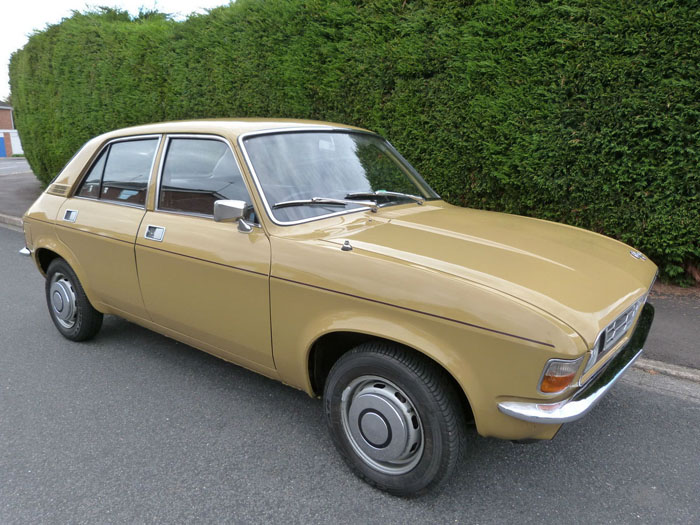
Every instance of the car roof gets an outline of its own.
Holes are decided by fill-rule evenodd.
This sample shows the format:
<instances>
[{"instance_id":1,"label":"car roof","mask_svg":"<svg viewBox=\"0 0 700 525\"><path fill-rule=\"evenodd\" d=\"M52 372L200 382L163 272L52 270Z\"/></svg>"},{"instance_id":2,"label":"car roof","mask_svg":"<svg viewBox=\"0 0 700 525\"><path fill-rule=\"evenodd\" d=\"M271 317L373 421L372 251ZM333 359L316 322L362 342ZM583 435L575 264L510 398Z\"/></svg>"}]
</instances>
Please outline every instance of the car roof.
<instances>
[{"instance_id":1,"label":"car roof","mask_svg":"<svg viewBox=\"0 0 700 525\"><path fill-rule=\"evenodd\" d=\"M176 121L155 123L119 129L100 136L100 138L107 139L138 134L185 133L204 133L221 134L238 137L240 135L251 132L293 129L341 129L367 131L361 128L342 124L322 121L291 119L278 119L242 118L240 119L211 119Z\"/></svg>"}]
</instances>

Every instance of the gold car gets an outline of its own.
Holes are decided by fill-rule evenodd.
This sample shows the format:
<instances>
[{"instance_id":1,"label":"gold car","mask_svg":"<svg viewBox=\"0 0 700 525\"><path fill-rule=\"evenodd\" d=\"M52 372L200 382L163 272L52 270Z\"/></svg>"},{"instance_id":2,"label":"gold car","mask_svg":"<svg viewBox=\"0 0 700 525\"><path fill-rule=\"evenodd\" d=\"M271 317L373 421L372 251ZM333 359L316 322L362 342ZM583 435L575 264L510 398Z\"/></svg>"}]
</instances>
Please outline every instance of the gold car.
<instances>
[{"instance_id":1,"label":"gold car","mask_svg":"<svg viewBox=\"0 0 700 525\"><path fill-rule=\"evenodd\" d=\"M104 134L86 143L24 216L26 248L45 277L49 314L61 335L80 342L98 334L104 313L118 316L322 398L327 421L335 445L354 472L373 485L397 495L419 494L448 478L462 452L467 424L473 422L479 434L512 440L551 439L563 424L581 417L591 409L640 354L654 314L646 299L657 269L643 254L615 240L570 226L506 214L455 207L443 201L388 142L367 130L322 122L246 119L175 122L134 127Z\"/></svg>"}]
</instances>

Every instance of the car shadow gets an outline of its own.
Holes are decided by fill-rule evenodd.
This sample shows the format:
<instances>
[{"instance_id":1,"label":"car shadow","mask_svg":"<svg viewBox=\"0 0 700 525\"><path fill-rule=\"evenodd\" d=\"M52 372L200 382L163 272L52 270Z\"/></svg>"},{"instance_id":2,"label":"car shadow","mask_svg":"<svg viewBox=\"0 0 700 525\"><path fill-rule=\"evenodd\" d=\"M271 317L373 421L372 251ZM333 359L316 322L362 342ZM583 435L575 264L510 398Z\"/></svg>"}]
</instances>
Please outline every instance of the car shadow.
<instances>
[{"instance_id":1,"label":"car shadow","mask_svg":"<svg viewBox=\"0 0 700 525\"><path fill-rule=\"evenodd\" d=\"M350 491L352 500L363 498L367 505L380 504L402 510L416 504L425 509L443 509L445 513L463 516L465 507L502 509L528 508L532 516L552 515L558 519L566 519L567 494L597 494L598 504L611 511L610 516L624 516L631 504L646 509L657 500L645 489L636 496L625 495L625 501L616 507L615 500L633 485L639 489L636 479L648 479L649 469L661 468L660 460L642 463L632 451L669 445L651 436L646 424L650 408L630 385L619 384L585 419L564 426L554 440L525 445L479 436L473 427L468 428L465 453L452 477L439 492L432 492L415 499L396 498L372 488L353 476L336 452L325 427L322 404L304 393L118 318L106 317L102 333L85 349L106 359L117 354L121 366L149 369L149 376L163 376L161 383L165 398L179 394L184 380L196 403L209 403L212 428L222 453L234 446L259 440L266 443L264 457L249 453L268 466L260 472L290 480L300 477L307 481L295 490L293 481L288 489L290 498L310 489L326 495L337 490ZM575 506L581 511L587 498L578 498ZM223 465L222 472L233 472L234 467ZM203 424L183 421L183 428L189 424ZM662 401L657 410L664 410Z\"/></svg>"}]
</instances>

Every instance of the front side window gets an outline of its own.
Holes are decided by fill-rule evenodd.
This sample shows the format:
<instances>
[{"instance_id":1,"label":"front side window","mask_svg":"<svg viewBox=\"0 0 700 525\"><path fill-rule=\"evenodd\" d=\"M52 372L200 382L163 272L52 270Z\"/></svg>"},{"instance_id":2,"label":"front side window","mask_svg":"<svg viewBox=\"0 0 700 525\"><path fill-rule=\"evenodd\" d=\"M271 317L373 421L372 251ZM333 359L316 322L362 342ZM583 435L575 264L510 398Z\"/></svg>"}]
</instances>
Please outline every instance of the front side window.
<instances>
[{"instance_id":1,"label":"front side window","mask_svg":"<svg viewBox=\"0 0 700 525\"><path fill-rule=\"evenodd\" d=\"M372 201L382 206L411 203L418 199L435 199L439 197L410 165L381 137L366 133L335 131L304 131L254 135L244 139L244 146L274 219L284 224L367 207L361 201ZM326 203L330 200L355 201L359 202Z\"/></svg>"},{"instance_id":2,"label":"front side window","mask_svg":"<svg viewBox=\"0 0 700 525\"><path fill-rule=\"evenodd\" d=\"M162 172L158 204L159 210L208 215L213 215L214 202L218 200L241 200L250 204L251 200L243 180L242 175L230 148L227 143L216 139L182 138L170 138Z\"/></svg>"},{"instance_id":3,"label":"front side window","mask_svg":"<svg viewBox=\"0 0 700 525\"><path fill-rule=\"evenodd\" d=\"M77 193L77 196L142 206L145 204L148 183L154 158L158 143L158 138L149 138L115 142L108 145L102 152L89 171Z\"/></svg>"}]
</instances>

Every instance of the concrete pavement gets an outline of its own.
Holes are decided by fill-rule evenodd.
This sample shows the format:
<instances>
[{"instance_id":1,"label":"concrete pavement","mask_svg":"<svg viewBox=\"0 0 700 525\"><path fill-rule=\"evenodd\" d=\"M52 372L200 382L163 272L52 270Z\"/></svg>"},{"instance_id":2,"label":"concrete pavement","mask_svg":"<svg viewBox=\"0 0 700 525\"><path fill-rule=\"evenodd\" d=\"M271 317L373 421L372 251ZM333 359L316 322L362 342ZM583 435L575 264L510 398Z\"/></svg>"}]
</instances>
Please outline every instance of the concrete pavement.
<instances>
[{"instance_id":1,"label":"concrete pavement","mask_svg":"<svg viewBox=\"0 0 700 525\"><path fill-rule=\"evenodd\" d=\"M656 309L656 318L646 346L645 358L652 361L644 364L647 369L654 369L654 361L700 370L700 288L687 290L658 283L652 292L651 301ZM43 190L24 158L0 159L0 223L8 224L16 227L21 225L21 216ZM673 369L659 370L670 375Z\"/></svg>"}]
</instances>

